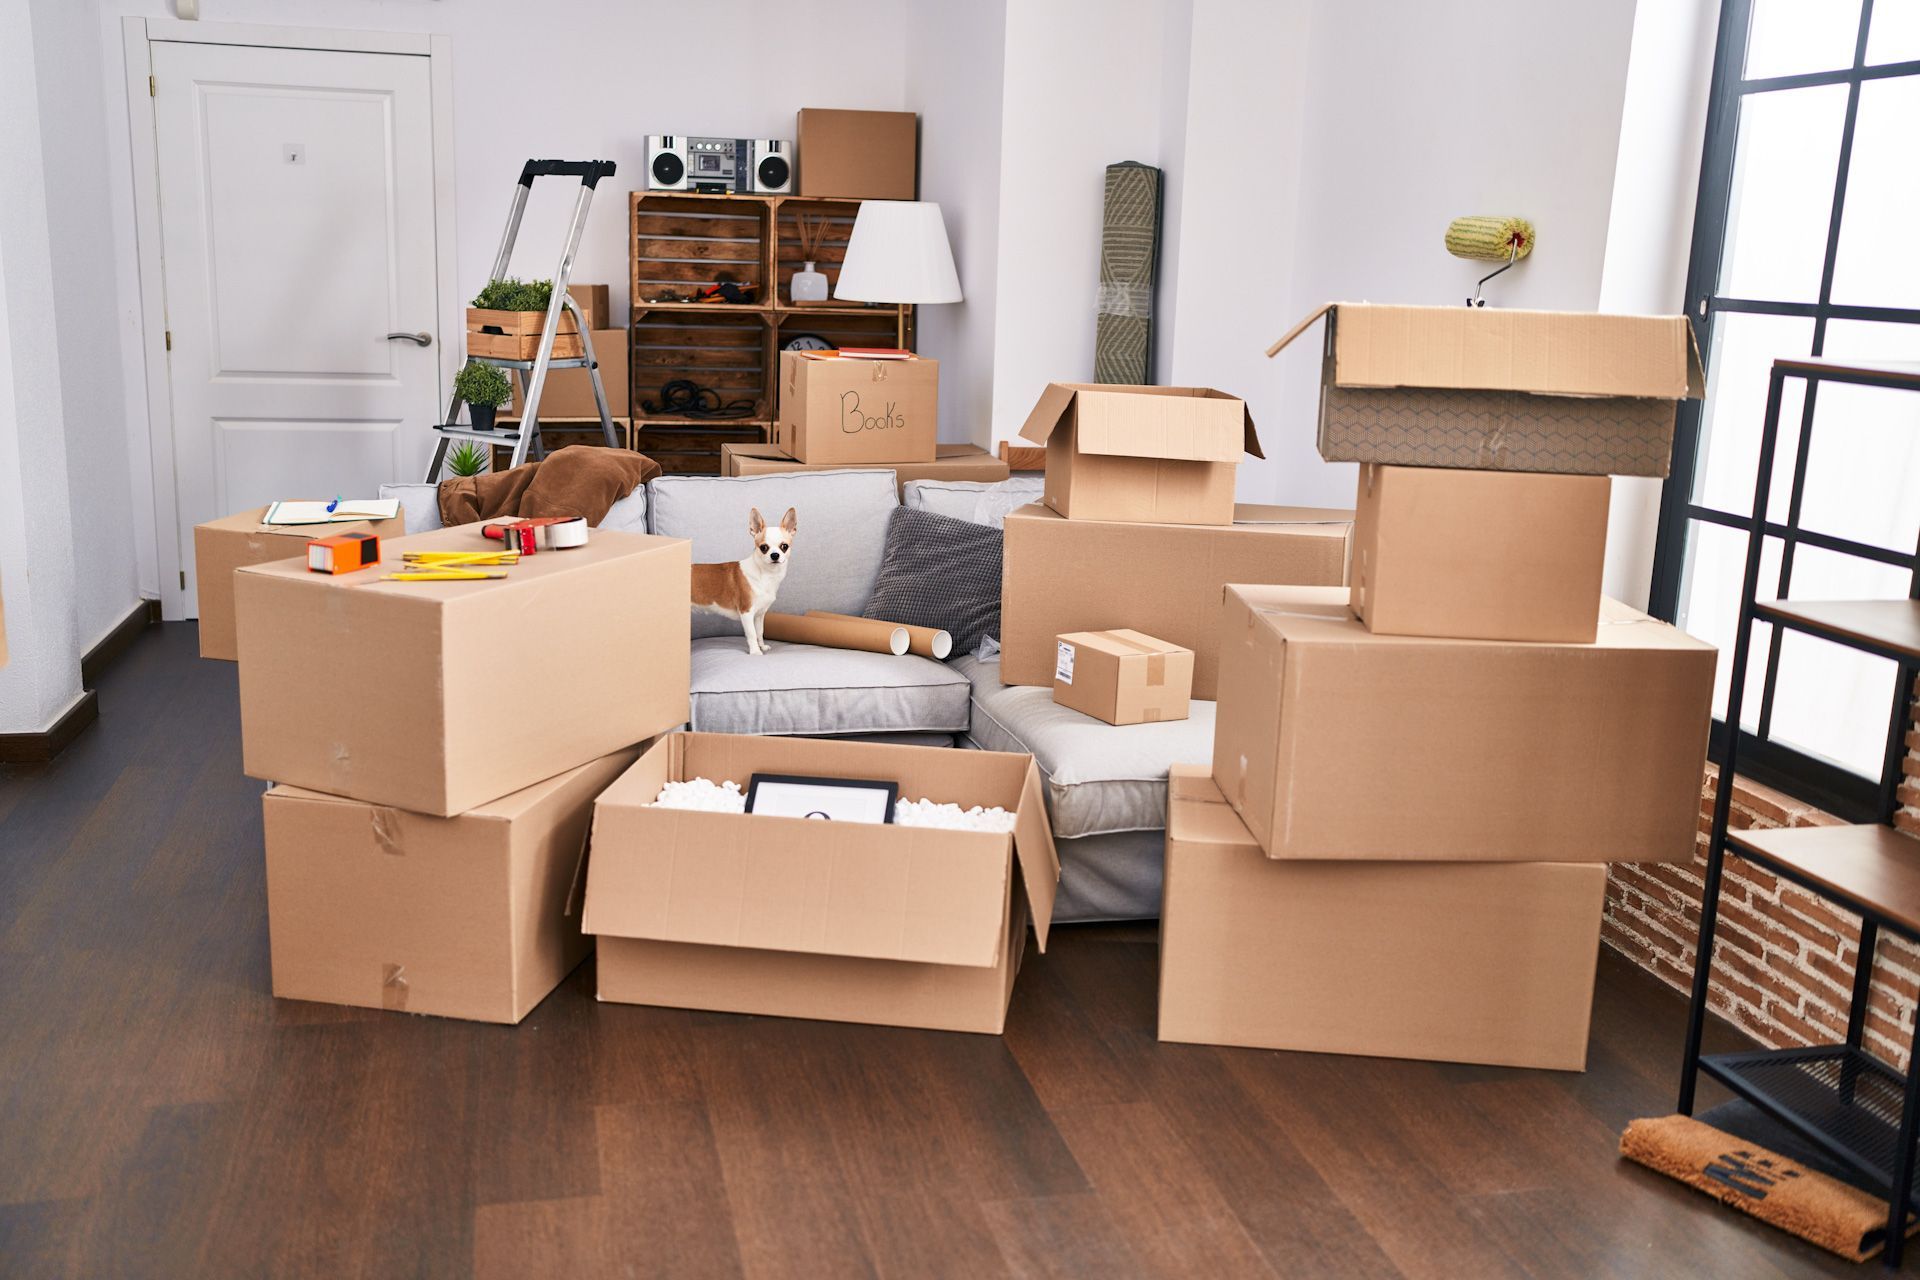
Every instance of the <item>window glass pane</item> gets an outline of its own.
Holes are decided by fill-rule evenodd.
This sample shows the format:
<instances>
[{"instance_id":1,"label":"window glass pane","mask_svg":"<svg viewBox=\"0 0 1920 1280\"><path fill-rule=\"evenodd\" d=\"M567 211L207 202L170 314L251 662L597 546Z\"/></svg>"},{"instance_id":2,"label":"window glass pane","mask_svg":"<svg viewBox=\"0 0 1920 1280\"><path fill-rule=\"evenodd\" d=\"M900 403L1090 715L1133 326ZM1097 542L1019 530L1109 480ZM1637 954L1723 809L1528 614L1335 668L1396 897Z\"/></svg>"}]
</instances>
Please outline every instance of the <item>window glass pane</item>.
<instances>
[{"instance_id":1,"label":"window glass pane","mask_svg":"<svg viewBox=\"0 0 1920 1280\"><path fill-rule=\"evenodd\" d=\"M1707 395L1702 412L1694 489L1695 503L1742 516L1750 514L1772 362L1782 355L1804 356L1811 351L1814 322L1806 318L1720 311L1714 318L1709 354ZM1769 505L1771 518L1784 519L1804 394L1805 383L1794 378L1783 383L1781 429Z\"/></svg>"},{"instance_id":2,"label":"window glass pane","mask_svg":"<svg viewBox=\"0 0 1920 1280\"><path fill-rule=\"evenodd\" d=\"M1715 718L1724 720L1745 564L1747 536L1743 531L1694 520L1690 525L1689 542L1676 622L1685 631L1714 645L1718 648L1713 709ZM1743 728L1757 729L1766 658L1772 628L1764 623L1754 626L1742 713ZM1762 595L1772 595L1771 587L1778 582L1781 549L1777 540L1769 540L1763 552L1761 569Z\"/></svg>"},{"instance_id":3,"label":"window glass pane","mask_svg":"<svg viewBox=\"0 0 1920 1280\"><path fill-rule=\"evenodd\" d=\"M1817 302L1847 97L1847 86L1837 84L1746 95L1741 101L1718 295L1776 301Z\"/></svg>"},{"instance_id":4,"label":"window glass pane","mask_svg":"<svg viewBox=\"0 0 1920 1280\"><path fill-rule=\"evenodd\" d=\"M1900 76L1862 82L1832 289L1834 303L1920 309L1920 189L1920 164L1916 164L1915 141L1920 129L1920 76Z\"/></svg>"},{"instance_id":5,"label":"window glass pane","mask_svg":"<svg viewBox=\"0 0 1920 1280\"><path fill-rule=\"evenodd\" d=\"M1920 396L1912 392L1825 383L1817 393L1815 423L1807 465L1800 523L1802 527L1895 550L1910 551L1920 540ZM1840 358L1920 360L1920 326L1835 320L1827 325L1824 353ZM1905 595L1904 584L1894 594Z\"/></svg>"},{"instance_id":6,"label":"window glass pane","mask_svg":"<svg viewBox=\"0 0 1920 1280\"><path fill-rule=\"evenodd\" d=\"M1868 777L1880 775L1897 670L1893 662L1802 634L1783 632L1770 737L1784 745L1821 757ZM1789 598L1805 600L1905 598L1910 574L1896 568L1803 546L1796 551Z\"/></svg>"},{"instance_id":7,"label":"window glass pane","mask_svg":"<svg viewBox=\"0 0 1920 1280\"><path fill-rule=\"evenodd\" d=\"M1753 0L1744 71L1746 78L1753 79L1851 67L1859 26L1860 0Z\"/></svg>"},{"instance_id":8,"label":"window glass pane","mask_svg":"<svg viewBox=\"0 0 1920 1280\"><path fill-rule=\"evenodd\" d=\"M1868 65L1920 60L1920 0L1875 0L1865 60Z\"/></svg>"}]
</instances>

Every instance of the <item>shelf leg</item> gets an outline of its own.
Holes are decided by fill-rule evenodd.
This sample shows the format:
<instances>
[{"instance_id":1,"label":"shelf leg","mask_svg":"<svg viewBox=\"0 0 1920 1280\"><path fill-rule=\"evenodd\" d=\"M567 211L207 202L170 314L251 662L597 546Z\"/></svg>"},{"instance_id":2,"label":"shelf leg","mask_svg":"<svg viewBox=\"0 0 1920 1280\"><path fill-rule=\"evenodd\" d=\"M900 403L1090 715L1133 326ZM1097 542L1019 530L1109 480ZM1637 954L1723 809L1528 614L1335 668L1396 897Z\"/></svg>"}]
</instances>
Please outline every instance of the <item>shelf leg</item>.
<instances>
[{"instance_id":1,"label":"shelf leg","mask_svg":"<svg viewBox=\"0 0 1920 1280\"><path fill-rule=\"evenodd\" d=\"M1846 1044L1849 1048L1859 1049L1863 1042L1865 1017L1868 1004L1877 940L1877 921L1862 918L1858 953L1851 998ZM1842 1105L1852 1105L1858 1074L1857 1063L1850 1057L1843 1061L1840 1080L1840 1098Z\"/></svg>"},{"instance_id":2,"label":"shelf leg","mask_svg":"<svg viewBox=\"0 0 1920 1280\"><path fill-rule=\"evenodd\" d=\"M1702 899L1701 920L1697 940L1696 969L1691 997L1681 1084L1677 1108L1682 1115L1691 1115L1693 1111L1700 1053L1707 1011L1718 904L1725 854L1717 841L1710 849Z\"/></svg>"},{"instance_id":3,"label":"shelf leg","mask_svg":"<svg viewBox=\"0 0 1920 1280\"><path fill-rule=\"evenodd\" d=\"M1916 1013L1915 1033L1911 1041L1903 1105L1896 1148L1891 1191L1887 1241L1884 1254L1884 1263L1888 1269L1899 1269L1903 1256L1906 1223L1914 1171L1916 1126L1920 1124L1920 1013Z\"/></svg>"}]
</instances>

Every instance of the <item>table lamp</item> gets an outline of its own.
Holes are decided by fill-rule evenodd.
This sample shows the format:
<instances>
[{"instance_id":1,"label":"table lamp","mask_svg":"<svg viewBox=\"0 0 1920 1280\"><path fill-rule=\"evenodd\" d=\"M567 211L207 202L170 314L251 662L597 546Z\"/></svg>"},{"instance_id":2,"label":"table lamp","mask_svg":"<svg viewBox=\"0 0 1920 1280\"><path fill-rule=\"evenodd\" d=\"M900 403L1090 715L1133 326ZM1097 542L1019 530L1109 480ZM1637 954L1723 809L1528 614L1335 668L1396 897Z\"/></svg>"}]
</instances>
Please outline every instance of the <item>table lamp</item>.
<instances>
[{"instance_id":1,"label":"table lamp","mask_svg":"<svg viewBox=\"0 0 1920 1280\"><path fill-rule=\"evenodd\" d=\"M836 300L893 304L951 303L964 300L938 202L866 200L859 208L834 292Z\"/></svg>"}]
</instances>

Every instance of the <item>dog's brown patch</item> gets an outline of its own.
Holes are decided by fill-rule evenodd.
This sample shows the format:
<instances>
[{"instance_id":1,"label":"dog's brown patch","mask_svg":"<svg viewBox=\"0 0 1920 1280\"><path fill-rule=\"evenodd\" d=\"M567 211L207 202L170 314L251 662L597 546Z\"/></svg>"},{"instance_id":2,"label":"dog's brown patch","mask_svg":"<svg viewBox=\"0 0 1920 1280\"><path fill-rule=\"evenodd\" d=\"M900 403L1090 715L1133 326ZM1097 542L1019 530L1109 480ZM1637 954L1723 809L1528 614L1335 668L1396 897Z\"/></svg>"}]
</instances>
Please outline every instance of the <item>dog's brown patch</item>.
<instances>
[{"instance_id":1,"label":"dog's brown patch","mask_svg":"<svg viewBox=\"0 0 1920 1280\"><path fill-rule=\"evenodd\" d=\"M752 595L744 573L737 562L692 565L691 601L694 606L725 609L737 614L744 614L751 607Z\"/></svg>"}]
</instances>

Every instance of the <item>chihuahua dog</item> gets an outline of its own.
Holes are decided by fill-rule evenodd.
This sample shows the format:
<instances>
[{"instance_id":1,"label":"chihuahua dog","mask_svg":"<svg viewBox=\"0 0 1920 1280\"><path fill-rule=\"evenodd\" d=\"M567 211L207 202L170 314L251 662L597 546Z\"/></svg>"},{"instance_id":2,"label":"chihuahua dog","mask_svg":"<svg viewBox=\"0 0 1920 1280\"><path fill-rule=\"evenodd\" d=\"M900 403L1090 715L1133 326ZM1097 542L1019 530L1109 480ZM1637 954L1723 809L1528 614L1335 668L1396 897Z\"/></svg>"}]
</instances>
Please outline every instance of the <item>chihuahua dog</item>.
<instances>
[{"instance_id":1,"label":"chihuahua dog","mask_svg":"<svg viewBox=\"0 0 1920 1280\"><path fill-rule=\"evenodd\" d=\"M764 617L773 604L791 559L791 550L797 528L796 511L789 507L777 528L769 531L757 507L750 512L748 527L755 550L740 561L692 565L691 603L695 609L739 620L749 653L765 654Z\"/></svg>"}]
</instances>

